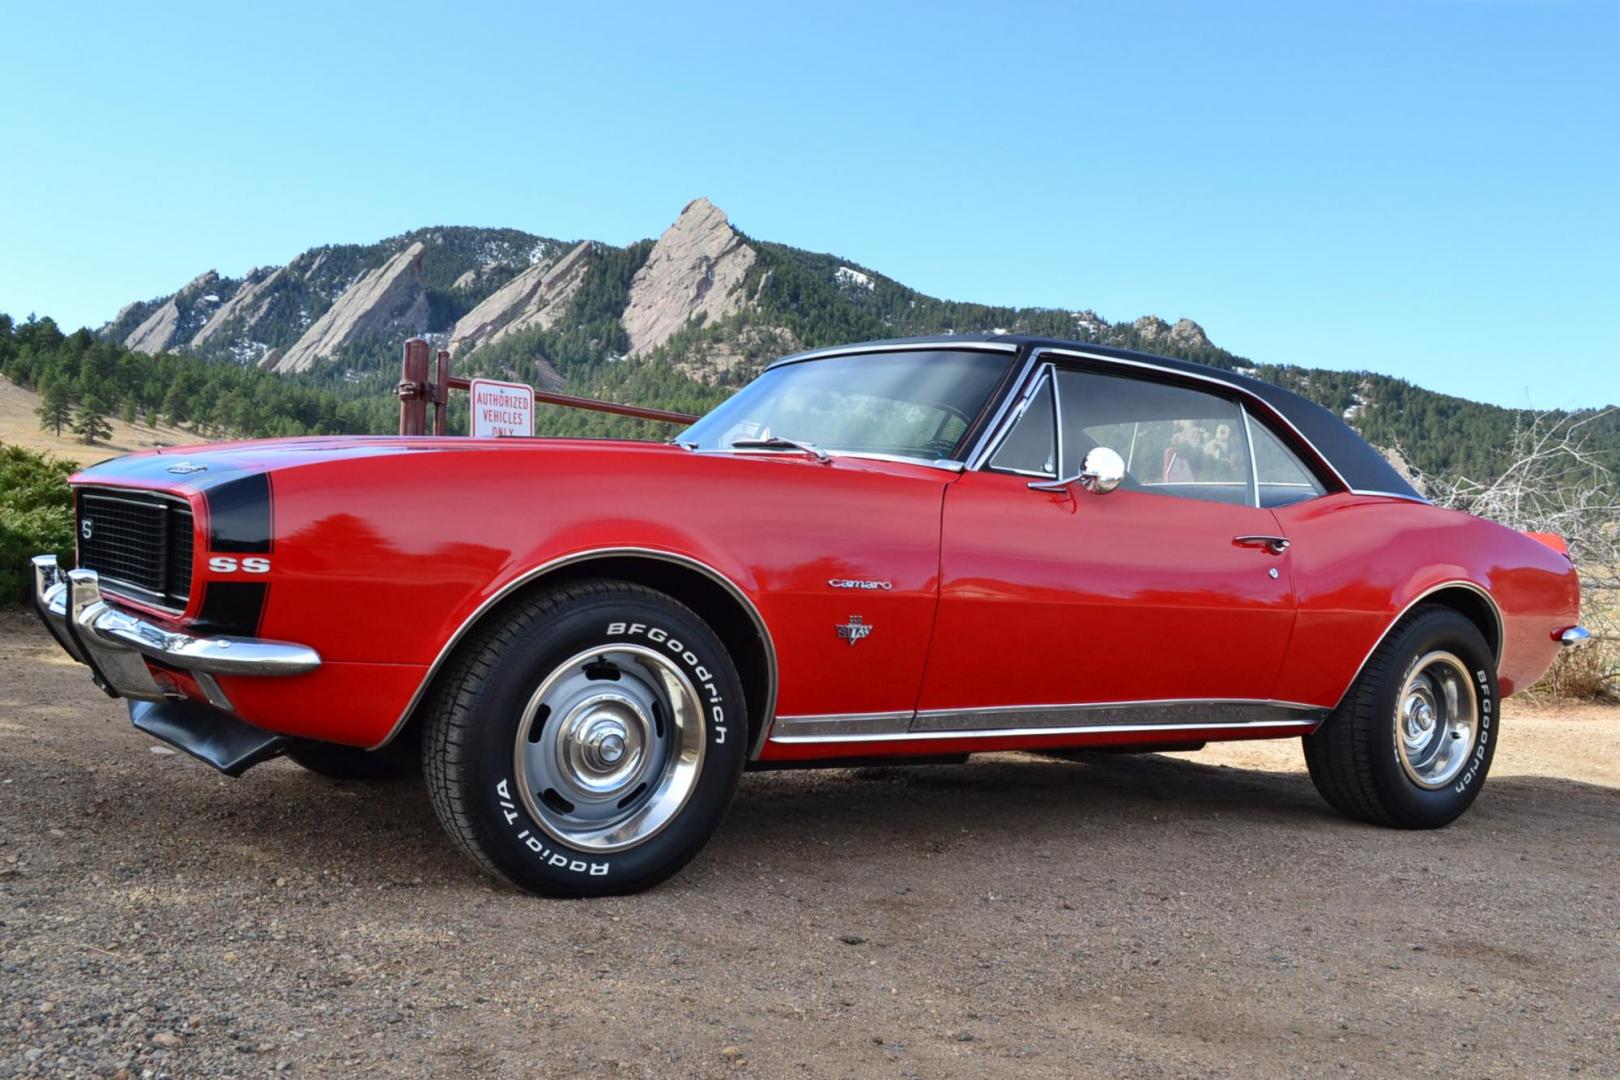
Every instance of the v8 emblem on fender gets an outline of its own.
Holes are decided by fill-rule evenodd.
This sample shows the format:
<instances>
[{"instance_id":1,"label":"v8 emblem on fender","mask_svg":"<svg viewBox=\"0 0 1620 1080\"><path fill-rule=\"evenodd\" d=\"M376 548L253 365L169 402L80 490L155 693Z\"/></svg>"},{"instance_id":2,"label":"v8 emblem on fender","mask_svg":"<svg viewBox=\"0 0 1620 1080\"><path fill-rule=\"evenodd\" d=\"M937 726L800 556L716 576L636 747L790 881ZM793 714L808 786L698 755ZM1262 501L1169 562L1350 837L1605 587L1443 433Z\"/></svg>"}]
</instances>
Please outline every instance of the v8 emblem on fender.
<instances>
[{"instance_id":1,"label":"v8 emblem on fender","mask_svg":"<svg viewBox=\"0 0 1620 1080\"><path fill-rule=\"evenodd\" d=\"M861 615L851 615L848 622L834 627L839 638L846 641L852 646L872 633L873 626L865 623Z\"/></svg>"}]
</instances>

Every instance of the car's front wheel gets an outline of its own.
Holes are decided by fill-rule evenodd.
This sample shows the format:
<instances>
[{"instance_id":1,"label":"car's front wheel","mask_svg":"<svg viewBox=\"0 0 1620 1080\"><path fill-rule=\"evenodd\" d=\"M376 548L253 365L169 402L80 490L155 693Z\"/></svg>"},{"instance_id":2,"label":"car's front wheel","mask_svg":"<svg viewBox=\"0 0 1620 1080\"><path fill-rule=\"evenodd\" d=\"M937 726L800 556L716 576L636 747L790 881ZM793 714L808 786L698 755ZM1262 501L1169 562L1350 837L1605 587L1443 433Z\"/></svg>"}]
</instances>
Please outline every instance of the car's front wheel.
<instances>
[{"instance_id":1,"label":"car's front wheel","mask_svg":"<svg viewBox=\"0 0 1620 1080\"><path fill-rule=\"evenodd\" d=\"M745 755L747 724L740 679L721 641L693 611L663 594L624 582L587 580L525 597L463 647L436 685L426 723L424 765L434 807L451 836L486 870L543 896L575 897L637 891L668 878L694 857L718 826L737 786Z\"/></svg>"},{"instance_id":2,"label":"car's front wheel","mask_svg":"<svg viewBox=\"0 0 1620 1080\"><path fill-rule=\"evenodd\" d=\"M1446 825L1463 813L1479 793L1490 766L1498 735L1499 699L1493 652L1472 621L1450 608L1422 607L1395 629L1374 652L1334 714L1303 742L1309 774L1321 795L1343 814L1373 823L1403 828L1431 828Z\"/></svg>"}]
</instances>

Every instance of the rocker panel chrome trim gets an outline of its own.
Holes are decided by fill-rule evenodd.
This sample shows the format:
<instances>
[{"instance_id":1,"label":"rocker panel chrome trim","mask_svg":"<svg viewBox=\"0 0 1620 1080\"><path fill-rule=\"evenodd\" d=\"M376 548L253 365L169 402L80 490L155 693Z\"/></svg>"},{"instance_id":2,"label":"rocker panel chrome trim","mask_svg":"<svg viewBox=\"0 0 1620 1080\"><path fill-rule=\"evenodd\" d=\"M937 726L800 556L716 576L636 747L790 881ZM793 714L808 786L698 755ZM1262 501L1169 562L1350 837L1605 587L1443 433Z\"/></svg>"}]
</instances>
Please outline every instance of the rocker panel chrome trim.
<instances>
[{"instance_id":1,"label":"rocker panel chrome trim","mask_svg":"<svg viewBox=\"0 0 1620 1080\"><path fill-rule=\"evenodd\" d=\"M823 737L849 734L902 733L908 730L915 715L912 710L888 712L783 716L777 717L772 728L772 738L811 736Z\"/></svg>"},{"instance_id":2,"label":"rocker panel chrome trim","mask_svg":"<svg viewBox=\"0 0 1620 1080\"><path fill-rule=\"evenodd\" d=\"M1325 717L1327 710L1314 706L1265 700L1227 699L1168 699L1130 702L1109 702L919 711L909 730L914 734L944 731L993 730L1005 728L1010 717L1020 718L1024 729L1127 727L1151 729L1161 727L1246 727L1257 723L1276 722L1275 712L1287 712L1291 720Z\"/></svg>"},{"instance_id":3,"label":"rocker panel chrome trim","mask_svg":"<svg viewBox=\"0 0 1620 1080\"><path fill-rule=\"evenodd\" d=\"M987 735L1058 730L1149 730L1191 728L1229 728L1234 730L1277 723L1319 723L1330 711L1322 707L1290 702L1240 699L1169 699L1141 701L1036 705L840 714L821 714L778 717L771 729L770 741L818 741L885 736L894 738L945 735ZM1278 712L1289 714L1278 720Z\"/></svg>"},{"instance_id":4,"label":"rocker panel chrome trim","mask_svg":"<svg viewBox=\"0 0 1620 1080\"><path fill-rule=\"evenodd\" d=\"M378 749L388 744L398 735L450 654L471 628L494 606L518 589L557 569L582 562L621 556L634 556L658 559L699 571L726 590L747 612L764 645L767 663L765 708L760 733L750 746L750 760L757 758L772 726L778 686L778 667L775 646L767 625L752 600L736 583L713 567L693 557L656 549L637 547L606 547L577 552L547 561L518 576L483 601L460 625L443 646L427 670L420 684L386 736L368 749Z\"/></svg>"},{"instance_id":5,"label":"rocker panel chrome trim","mask_svg":"<svg viewBox=\"0 0 1620 1080\"><path fill-rule=\"evenodd\" d=\"M872 743L952 739L967 741L979 739L1005 737L1034 737L1087 734L1134 734L1160 732L1225 730L1234 732L1259 730L1308 733L1320 725L1319 719L1288 719L1217 725L1192 723L1182 724L1133 724L1062 727L1035 727L926 731L842 735L836 736L772 736L770 742L790 745Z\"/></svg>"}]
</instances>

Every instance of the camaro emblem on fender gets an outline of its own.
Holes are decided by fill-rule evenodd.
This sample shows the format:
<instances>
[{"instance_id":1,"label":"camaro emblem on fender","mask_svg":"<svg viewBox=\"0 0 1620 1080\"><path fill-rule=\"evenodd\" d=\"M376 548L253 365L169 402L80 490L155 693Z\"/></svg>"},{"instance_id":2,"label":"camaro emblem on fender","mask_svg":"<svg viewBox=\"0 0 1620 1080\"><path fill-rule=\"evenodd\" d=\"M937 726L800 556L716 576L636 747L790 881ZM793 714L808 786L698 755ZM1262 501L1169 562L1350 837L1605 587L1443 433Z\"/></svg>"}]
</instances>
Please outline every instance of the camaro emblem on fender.
<instances>
[{"instance_id":1,"label":"camaro emblem on fender","mask_svg":"<svg viewBox=\"0 0 1620 1080\"><path fill-rule=\"evenodd\" d=\"M208 467L206 464L198 464L187 461L173 464L167 468L167 473L183 475L206 471Z\"/></svg>"},{"instance_id":2,"label":"camaro emblem on fender","mask_svg":"<svg viewBox=\"0 0 1620 1080\"><path fill-rule=\"evenodd\" d=\"M828 580L827 584L831 587L837 589L880 590L892 590L892 582L885 580L871 580L834 578Z\"/></svg>"},{"instance_id":3,"label":"camaro emblem on fender","mask_svg":"<svg viewBox=\"0 0 1620 1080\"><path fill-rule=\"evenodd\" d=\"M849 622L834 627L839 638L846 641L852 646L872 633L873 626L865 623L863 617L859 615L850 615Z\"/></svg>"}]
</instances>

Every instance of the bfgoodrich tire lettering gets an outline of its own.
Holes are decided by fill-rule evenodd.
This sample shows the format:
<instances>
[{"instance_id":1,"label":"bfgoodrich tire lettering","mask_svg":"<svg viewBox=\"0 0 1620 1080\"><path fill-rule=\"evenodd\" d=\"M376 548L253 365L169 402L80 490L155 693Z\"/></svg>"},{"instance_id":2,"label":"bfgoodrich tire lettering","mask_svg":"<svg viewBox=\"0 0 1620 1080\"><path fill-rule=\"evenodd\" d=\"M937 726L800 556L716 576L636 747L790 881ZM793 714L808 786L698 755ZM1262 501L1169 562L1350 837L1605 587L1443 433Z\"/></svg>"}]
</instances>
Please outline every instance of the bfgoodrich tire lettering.
<instances>
[{"instance_id":1,"label":"bfgoodrich tire lettering","mask_svg":"<svg viewBox=\"0 0 1620 1080\"><path fill-rule=\"evenodd\" d=\"M1312 780L1323 798L1347 816L1378 824L1407 828L1431 828L1446 825L1462 814L1479 794L1494 755L1499 725L1499 696L1493 654L1477 626L1452 609L1421 606L1378 647L1336 712L1316 732L1303 738L1305 757Z\"/></svg>"},{"instance_id":2,"label":"bfgoodrich tire lettering","mask_svg":"<svg viewBox=\"0 0 1620 1080\"><path fill-rule=\"evenodd\" d=\"M664 880L691 860L716 829L735 791L746 753L747 724L740 679L721 642L694 612L661 593L623 582L589 581L570 584L517 601L461 648L434 688L426 721L424 767L435 810L451 835L485 870L544 896L574 897L638 891Z\"/></svg>"}]
</instances>

